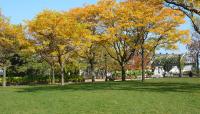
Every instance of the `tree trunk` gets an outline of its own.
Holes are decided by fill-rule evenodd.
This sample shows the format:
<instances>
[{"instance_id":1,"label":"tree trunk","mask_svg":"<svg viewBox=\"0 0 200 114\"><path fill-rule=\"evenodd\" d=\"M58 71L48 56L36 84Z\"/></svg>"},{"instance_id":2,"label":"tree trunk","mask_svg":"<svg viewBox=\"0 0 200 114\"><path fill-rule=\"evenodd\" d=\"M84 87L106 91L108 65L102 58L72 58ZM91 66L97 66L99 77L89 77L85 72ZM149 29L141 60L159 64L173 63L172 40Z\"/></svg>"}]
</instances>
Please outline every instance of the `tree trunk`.
<instances>
[{"instance_id":1,"label":"tree trunk","mask_svg":"<svg viewBox=\"0 0 200 114\"><path fill-rule=\"evenodd\" d=\"M95 78L94 69L94 65L92 61L90 61L90 74L92 77L92 82L95 82Z\"/></svg>"},{"instance_id":2,"label":"tree trunk","mask_svg":"<svg viewBox=\"0 0 200 114\"><path fill-rule=\"evenodd\" d=\"M5 66L4 68L3 81L3 85L2 83L3 87L6 87L6 72L7 68Z\"/></svg>"},{"instance_id":3,"label":"tree trunk","mask_svg":"<svg viewBox=\"0 0 200 114\"><path fill-rule=\"evenodd\" d=\"M105 81L107 82L108 81L107 70L106 68L105 73L105 77L106 77Z\"/></svg>"},{"instance_id":4,"label":"tree trunk","mask_svg":"<svg viewBox=\"0 0 200 114\"><path fill-rule=\"evenodd\" d=\"M104 57L105 55L105 76L106 78L105 80L107 83L108 79L107 72L108 74L107 69L108 69L107 66L107 55L105 53Z\"/></svg>"},{"instance_id":5,"label":"tree trunk","mask_svg":"<svg viewBox=\"0 0 200 114\"><path fill-rule=\"evenodd\" d=\"M55 69L53 65L52 68L52 84L55 84Z\"/></svg>"},{"instance_id":6,"label":"tree trunk","mask_svg":"<svg viewBox=\"0 0 200 114\"><path fill-rule=\"evenodd\" d=\"M62 62L61 67L61 84L62 86L65 85L64 78L64 62Z\"/></svg>"},{"instance_id":7,"label":"tree trunk","mask_svg":"<svg viewBox=\"0 0 200 114\"><path fill-rule=\"evenodd\" d=\"M121 67L122 77L122 81L126 81L126 73L124 65L122 63Z\"/></svg>"},{"instance_id":8,"label":"tree trunk","mask_svg":"<svg viewBox=\"0 0 200 114\"><path fill-rule=\"evenodd\" d=\"M199 78L199 52L197 52L196 59L196 65L197 75Z\"/></svg>"},{"instance_id":9,"label":"tree trunk","mask_svg":"<svg viewBox=\"0 0 200 114\"><path fill-rule=\"evenodd\" d=\"M179 55L179 72L180 70L179 76L181 79L182 75L182 70L181 66L182 68L181 63L181 55Z\"/></svg>"},{"instance_id":10,"label":"tree trunk","mask_svg":"<svg viewBox=\"0 0 200 114\"><path fill-rule=\"evenodd\" d=\"M142 72L142 82L146 81L145 80L145 76L144 65L144 49L142 45L141 59Z\"/></svg>"}]
</instances>

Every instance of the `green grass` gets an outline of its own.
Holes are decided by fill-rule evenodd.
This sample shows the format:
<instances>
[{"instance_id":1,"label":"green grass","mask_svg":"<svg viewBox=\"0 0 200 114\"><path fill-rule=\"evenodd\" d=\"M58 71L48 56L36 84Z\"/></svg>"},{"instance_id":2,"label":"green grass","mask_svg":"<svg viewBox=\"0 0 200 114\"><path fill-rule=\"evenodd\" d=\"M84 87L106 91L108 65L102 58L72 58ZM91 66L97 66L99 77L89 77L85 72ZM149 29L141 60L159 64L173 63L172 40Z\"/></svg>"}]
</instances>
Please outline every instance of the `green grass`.
<instances>
[{"instance_id":1,"label":"green grass","mask_svg":"<svg viewBox=\"0 0 200 114\"><path fill-rule=\"evenodd\" d=\"M147 80L144 84L138 81L120 82L98 83L93 84L89 83L85 84L81 84L67 85L63 87L59 86L34 86L14 87L10 87L4 88L0 87L0 113L3 114L200 114L200 79L196 78L191 79L187 78L178 79L177 77L172 79L157 79Z\"/></svg>"}]
</instances>

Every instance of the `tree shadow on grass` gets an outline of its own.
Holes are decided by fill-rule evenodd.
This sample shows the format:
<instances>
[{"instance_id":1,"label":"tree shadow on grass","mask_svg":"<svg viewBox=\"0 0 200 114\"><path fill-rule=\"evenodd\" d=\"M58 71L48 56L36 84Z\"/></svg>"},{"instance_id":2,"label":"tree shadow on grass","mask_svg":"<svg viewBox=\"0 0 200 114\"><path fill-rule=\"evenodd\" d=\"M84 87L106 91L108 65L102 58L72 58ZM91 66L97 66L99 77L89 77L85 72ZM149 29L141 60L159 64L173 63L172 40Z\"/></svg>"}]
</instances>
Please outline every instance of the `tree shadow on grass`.
<instances>
[{"instance_id":1,"label":"tree shadow on grass","mask_svg":"<svg viewBox=\"0 0 200 114\"><path fill-rule=\"evenodd\" d=\"M73 84L62 86L36 86L21 88L19 92L28 92L47 91L63 91L67 92L78 91L93 91L106 90L110 90L112 91L117 90L132 91L136 91L155 92L186 92L190 93L199 91L200 89L200 84L196 83L177 82L160 82L152 81L143 83L139 81L128 81L126 82L110 82L88 83L77 84Z\"/></svg>"}]
</instances>

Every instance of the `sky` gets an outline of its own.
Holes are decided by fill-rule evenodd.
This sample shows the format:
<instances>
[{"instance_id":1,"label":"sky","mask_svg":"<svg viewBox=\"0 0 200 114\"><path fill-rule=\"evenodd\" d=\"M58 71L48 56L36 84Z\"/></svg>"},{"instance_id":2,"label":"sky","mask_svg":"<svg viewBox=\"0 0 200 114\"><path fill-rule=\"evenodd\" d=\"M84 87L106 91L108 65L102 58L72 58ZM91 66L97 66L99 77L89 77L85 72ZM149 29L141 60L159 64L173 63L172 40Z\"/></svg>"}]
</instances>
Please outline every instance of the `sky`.
<instances>
[{"instance_id":1,"label":"sky","mask_svg":"<svg viewBox=\"0 0 200 114\"><path fill-rule=\"evenodd\" d=\"M64 11L68 10L72 8L84 6L86 4L93 4L97 2L97 0L0 0L0 8L3 13L5 16L10 18L11 23L16 24L22 23L26 20L29 20L33 18L40 12L45 9L51 9L60 11ZM186 48L187 47L183 45L179 45L179 49L174 51L163 50L159 50L157 53L178 53L183 53L187 51ZM186 24L183 25L179 28L182 29L192 29L190 23L189 19L186 19Z\"/></svg>"},{"instance_id":2,"label":"sky","mask_svg":"<svg viewBox=\"0 0 200 114\"><path fill-rule=\"evenodd\" d=\"M13 23L17 24L22 22L24 20L31 19L44 9L51 9L61 11L65 11L75 7L80 7L84 5L85 4L91 4L96 3L97 0L0 0L0 8L5 16L10 18L12 23Z\"/></svg>"}]
</instances>

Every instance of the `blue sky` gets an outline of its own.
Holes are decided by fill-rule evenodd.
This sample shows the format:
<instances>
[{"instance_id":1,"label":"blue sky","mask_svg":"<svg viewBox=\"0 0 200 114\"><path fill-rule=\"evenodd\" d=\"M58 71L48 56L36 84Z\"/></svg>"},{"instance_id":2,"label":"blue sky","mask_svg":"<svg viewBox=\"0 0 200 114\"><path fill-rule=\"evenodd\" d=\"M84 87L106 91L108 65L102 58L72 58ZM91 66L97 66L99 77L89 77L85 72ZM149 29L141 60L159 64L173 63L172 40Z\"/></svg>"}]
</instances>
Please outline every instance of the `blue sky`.
<instances>
[{"instance_id":1,"label":"blue sky","mask_svg":"<svg viewBox=\"0 0 200 114\"><path fill-rule=\"evenodd\" d=\"M71 8L78 7L82 6L87 3L87 4L91 4L96 2L98 0L0 0L0 8L5 16L10 17L12 23L20 23L24 20L30 19L34 17L36 14L44 9L51 9L64 11L69 9Z\"/></svg>"},{"instance_id":2,"label":"blue sky","mask_svg":"<svg viewBox=\"0 0 200 114\"><path fill-rule=\"evenodd\" d=\"M21 23L25 20L31 19L40 12L44 9L52 9L61 11L65 11L75 7L80 7L84 5L85 4L92 4L97 2L97 0L0 0L0 8L3 13L6 17L9 17L12 23L17 24ZM178 50L174 51L170 51L162 50L158 52L167 53L184 53L186 50L185 46L181 45L180 45ZM182 29L191 29L191 27L190 23L188 19L186 19L187 21L188 22L180 27Z\"/></svg>"}]
</instances>

